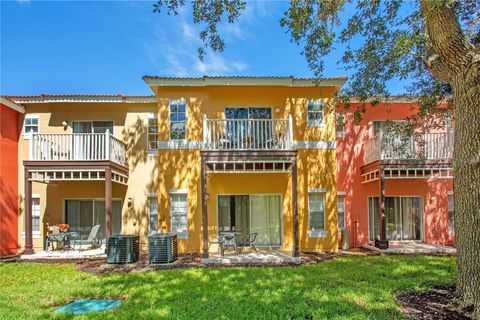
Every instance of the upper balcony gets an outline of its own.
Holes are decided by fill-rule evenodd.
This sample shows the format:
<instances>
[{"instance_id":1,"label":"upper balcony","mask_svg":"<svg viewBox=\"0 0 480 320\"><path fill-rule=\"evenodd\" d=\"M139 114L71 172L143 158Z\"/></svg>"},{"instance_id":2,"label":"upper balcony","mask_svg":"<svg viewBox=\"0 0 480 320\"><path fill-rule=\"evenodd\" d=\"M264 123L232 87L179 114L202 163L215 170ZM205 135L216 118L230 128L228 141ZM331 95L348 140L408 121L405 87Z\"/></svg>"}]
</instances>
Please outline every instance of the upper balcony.
<instances>
[{"instance_id":1,"label":"upper balcony","mask_svg":"<svg viewBox=\"0 0 480 320\"><path fill-rule=\"evenodd\" d=\"M104 133L86 133L48 134L30 133L29 150L29 160L35 161L109 161L126 167L126 144L113 136L108 130Z\"/></svg>"},{"instance_id":2,"label":"upper balcony","mask_svg":"<svg viewBox=\"0 0 480 320\"><path fill-rule=\"evenodd\" d=\"M364 154L364 165L380 160L448 160L452 158L454 137L453 133L427 133L408 137L404 137L384 135L378 135L368 140L365 145Z\"/></svg>"},{"instance_id":3,"label":"upper balcony","mask_svg":"<svg viewBox=\"0 0 480 320\"><path fill-rule=\"evenodd\" d=\"M245 151L274 150L291 150L293 145L293 134L292 119L290 115L288 119L208 119L205 115L203 120L204 144L204 149L207 150Z\"/></svg>"}]
</instances>

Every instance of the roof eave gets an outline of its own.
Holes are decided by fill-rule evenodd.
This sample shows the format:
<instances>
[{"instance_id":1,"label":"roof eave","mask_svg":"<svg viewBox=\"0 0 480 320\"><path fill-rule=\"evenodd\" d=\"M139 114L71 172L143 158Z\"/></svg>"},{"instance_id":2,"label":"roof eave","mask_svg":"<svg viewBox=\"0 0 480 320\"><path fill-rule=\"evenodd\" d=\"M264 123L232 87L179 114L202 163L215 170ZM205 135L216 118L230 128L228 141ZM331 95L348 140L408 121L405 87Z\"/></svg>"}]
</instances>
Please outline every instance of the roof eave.
<instances>
[{"instance_id":1,"label":"roof eave","mask_svg":"<svg viewBox=\"0 0 480 320\"><path fill-rule=\"evenodd\" d=\"M0 103L20 113L24 114L25 112L25 107L5 97L1 96L0 97Z\"/></svg>"},{"instance_id":2,"label":"roof eave","mask_svg":"<svg viewBox=\"0 0 480 320\"><path fill-rule=\"evenodd\" d=\"M217 86L273 86L296 87L308 87L327 86L340 88L347 81L346 77L320 79L298 79L291 77L274 77L270 78L266 77L260 77L256 78L248 77L244 78L238 77L224 77L226 78L218 77L188 78L173 78L149 76L144 76L143 79L151 88L158 87L194 87Z\"/></svg>"}]
</instances>

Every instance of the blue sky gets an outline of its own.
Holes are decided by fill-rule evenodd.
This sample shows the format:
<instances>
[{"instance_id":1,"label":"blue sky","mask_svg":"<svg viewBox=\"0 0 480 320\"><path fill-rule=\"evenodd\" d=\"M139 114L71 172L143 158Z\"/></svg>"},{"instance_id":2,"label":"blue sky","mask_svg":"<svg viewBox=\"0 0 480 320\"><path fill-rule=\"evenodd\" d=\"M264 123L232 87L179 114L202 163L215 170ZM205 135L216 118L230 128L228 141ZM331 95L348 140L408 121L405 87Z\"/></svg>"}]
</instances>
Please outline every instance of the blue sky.
<instances>
[{"instance_id":1,"label":"blue sky","mask_svg":"<svg viewBox=\"0 0 480 320\"><path fill-rule=\"evenodd\" d=\"M152 13L153 1L132 2L126 1L37 1L33 0L9 1L1 0L1 64L0 93L10 95L27 95L45 93L99 93L152 94L141 78L145 75L178 76L227 75L268 75L305 77L312 76L299 47L291 42L286 30L280 27L279 20L289 3L284 1L249 2L238 23L232 25L226 24L221 27L221 33L226 42L226 50L222 53L209 53L203 64L198 60L197 49L200 44L198 33L200 27L193 24L189 8L183 8L178 16ZM325 77L349 75L337 66L339 50L330 55L331 63L326 63Z\"/></svg>"}]
</instances>

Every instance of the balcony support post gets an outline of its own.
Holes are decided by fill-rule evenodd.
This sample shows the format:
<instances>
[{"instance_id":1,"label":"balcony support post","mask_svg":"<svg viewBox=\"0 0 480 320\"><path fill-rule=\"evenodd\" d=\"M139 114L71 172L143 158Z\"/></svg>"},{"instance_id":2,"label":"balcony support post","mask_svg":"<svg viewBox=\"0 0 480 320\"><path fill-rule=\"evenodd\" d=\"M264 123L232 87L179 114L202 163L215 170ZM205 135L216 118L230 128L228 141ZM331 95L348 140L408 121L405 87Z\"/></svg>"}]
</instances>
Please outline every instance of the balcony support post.
<instances>
[{"instance_id":1,"label":"balcony support post","mask_svg":"<svg viewBox=\"0 0 480 320\"><path fill-rule=\"evenodd\" d=\"M203 116L203 148L206 149L208 144L208 128L207 117L205 113Z\"/></svg>"},{"instance_id":2,"label":"balcony support post","mask_svg":"<svg viewBox=\"0 0 480 320\"><path fill-rule=\"evenodd\" d=\"M33 248L32 225L32 182L30 179L30 173L28 169L29 168L25 168L24 173L24 181L25 187L24 185L25 190L24 197L24 213L25 221L24 219L25 241L24 254L33 254L34 252Z\"/></svg>"},{"instance_id":3,"label":"balcony support post","mask_svg":"<svg viewBox=\"0 0 480 320\"><path fill-rule=\"evenodd\" d=\"M292 180L292 203L293 225L293 251L292 253L293 257L299 257L299 245L298 222L298 216L297 193L297 164L296 155L292 162L292 176L291 174Z\"/></svg>"},{"instance_id":4,"label":"balcony support post","mask_svg":"<svg viewBox=\"0 0 480 320\"><path fill-rule=\"evenodd\" d=\"M209 259L208 246L208 218L207 203L208 199L207 188L206 162L206 160L202 156L201 163L201 182L202 204L202 219L203 241L203 259Z\"/></svg>"},{"instance_id":5,"label":"balcony support post","mask_svg":"<svg viewBox=\"0 0 480 320\"><path fill-rule=\"evenodd\" d=\"M110 158L110 133L108 128L105 133L105 152L106 160L110 160L111 156Z\"/></svg>"},{"instance_id":6,"label":"balcony support post","mask_svg":"<svg viewBox=\"0 0 480 320\"><path fill-rule=\"evenodd\" d=\"M111 172L111 168L106 168L105 171L105 227L105 235L107 240L111 235L112 228L111 227L112 205L112 189Z\"/></svg>"},{"instance_id":7,"label":"balcony support post","mask_svg":"<svg viewBox=\"0 0 480 320\"><path fill-rule=\"evenodd\" d=\"M288 142L287 140L288 149L291 149L293 146L293 125L292 116L291 113L288 117Z\"/></svg>"},{"instance_id":8,"label":"balcony support post","mask_svg":"<svg viewBox=\"0 0 480 320\"><path fill-rule=\"evenodd\" d=\"M385 185L384 172L384 168L381 164L379 170L379 182L380 200L379 221L379 232L381 242L386 240L386 225L385 220L386 216L385 201Z\"/></svg>"}]
</instances>

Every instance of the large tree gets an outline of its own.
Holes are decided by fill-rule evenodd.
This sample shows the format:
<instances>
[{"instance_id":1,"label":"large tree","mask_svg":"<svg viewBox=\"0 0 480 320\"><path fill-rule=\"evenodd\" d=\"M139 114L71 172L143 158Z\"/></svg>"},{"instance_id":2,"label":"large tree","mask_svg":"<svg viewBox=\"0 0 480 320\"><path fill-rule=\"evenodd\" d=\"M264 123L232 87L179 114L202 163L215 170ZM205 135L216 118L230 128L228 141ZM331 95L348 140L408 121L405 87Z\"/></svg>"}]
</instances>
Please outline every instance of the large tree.
<instances>
[{"instance_id":1,"label":"large tree","mask_svg":"<svg viewBox=\"0 0 480 320\"><path fill-rule=\"evenodd\" d=\"M405 94L416 96L420 104L419 117L428 118L432 114L446 109L438 107L440 101L446 101L455 118L455 139L453 163L455 178L456 244L458 251L458 270L457 291L465 304L474 304L478 313L480 309L480 1L433 0L401 1L361 0L357 1L337 0L294 0L280 19L280 23L290 34L293 41L303 47L303 53L311 69L317 77L322 77L325 58L338 43L346 48L338 63L353 73L340 95L345 97L354 96L363 101L376 97L389 97L388 84L391 80L400 79L411 84L405 88ZM223 51L225 44L217 28L225 20L234 24L248 3L238 0L192 0L194 22L204 27L200 33L203 44L199 49L199 56L202 60L207 50ZM169 0L156 2L154 11L160 11L164 6L169 14L175 13L180 6L186 5L186 0ZM355 11L345 20L345 6L355 7ZM365 104L353 111L359 118L365 110Z\"/></svg>"}]
</instances>

